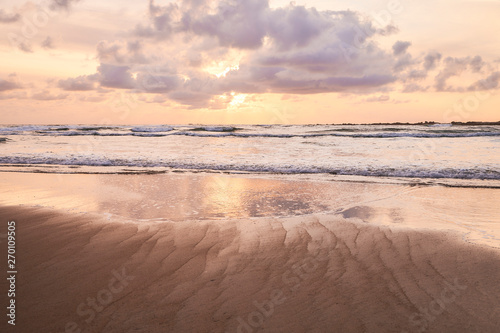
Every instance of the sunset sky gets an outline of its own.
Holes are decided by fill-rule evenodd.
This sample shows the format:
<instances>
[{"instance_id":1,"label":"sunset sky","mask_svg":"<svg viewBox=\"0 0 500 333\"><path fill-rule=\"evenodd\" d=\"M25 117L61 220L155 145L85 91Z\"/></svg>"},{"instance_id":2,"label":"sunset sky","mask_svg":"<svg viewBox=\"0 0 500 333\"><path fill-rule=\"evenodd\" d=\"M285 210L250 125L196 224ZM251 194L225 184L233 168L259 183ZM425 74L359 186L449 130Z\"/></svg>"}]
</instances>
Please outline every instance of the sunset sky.
<instances>
[{"instance_id":1,"label":"sunset sky","mask_svg":"<svg viewBox=\"0 0 500 333\"><path fill-rule=\"evenodd\" d=\"M260 123L265 124L401 122L434 121L500 121L500 19L500 0L382 0L335 1L227 0L141 0L68 0L24 1L2 0L0 4L0 52L2 63L0 70L0 124L185 124L189 123L228 124Z\"/></svg>"}]
</instances>

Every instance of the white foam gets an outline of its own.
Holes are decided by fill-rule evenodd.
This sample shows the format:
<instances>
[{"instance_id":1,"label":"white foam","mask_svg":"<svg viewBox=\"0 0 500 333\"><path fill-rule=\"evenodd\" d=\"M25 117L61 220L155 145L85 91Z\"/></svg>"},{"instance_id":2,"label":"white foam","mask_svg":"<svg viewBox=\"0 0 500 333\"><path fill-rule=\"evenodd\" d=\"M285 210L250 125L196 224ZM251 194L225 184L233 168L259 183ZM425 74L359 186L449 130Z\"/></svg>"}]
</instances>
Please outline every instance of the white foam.
<instances>
[{"instance_id":1,"label":"white foam","mask_svg":"<svg viewBox=\"0 0 500 333\"><path fill-rule=\"evenodd\" d=\"M169 132L174 130L174 128L170 126L163 126L159 125L161 126L140 126L134 127L130 130L133 132Z\"/></svg>"},{"instance_id":2,"label":"white foam","mask_svg":"<svg viewBox=\"0 0 500 333\"><path fill-rule=\"evenodd\" d=\"M6 157L0 157L0 163L9 164L25 164L66 165L89 166L113 166L149 168L163 167L176 169L197 170L236 171L267 173L300 174L315 174L320 173L340 175L382 177L423 178L478 179L500 180L500 171L486 168L463 169L459 168L432 169L426 168L396 168L391 166L374 168L358 167L344 167L323 165L303 164L249 163L224 163L194 162L166 160L130 159L129 160L108 158L103 156L74 156L69 158L45 155L47 156L29 157L16 156Z\"/></svg>"}]
</instances>

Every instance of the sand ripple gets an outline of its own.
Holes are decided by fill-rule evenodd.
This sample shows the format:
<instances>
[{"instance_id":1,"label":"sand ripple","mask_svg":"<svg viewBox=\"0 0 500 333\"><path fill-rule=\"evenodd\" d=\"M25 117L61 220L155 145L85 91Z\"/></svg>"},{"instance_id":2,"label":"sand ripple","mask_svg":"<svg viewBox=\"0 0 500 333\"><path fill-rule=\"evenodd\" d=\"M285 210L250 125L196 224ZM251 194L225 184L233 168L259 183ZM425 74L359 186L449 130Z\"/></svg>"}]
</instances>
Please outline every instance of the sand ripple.
<instances>
[{"instance_id":1,"label":"sand ripple","mask_svg":"<svg viewBox=\"0 0 500 333\"><path fill-rule=\"evenodd\" d=\"M250 220L143 223L98 220L95 216L67 215L40 209L1 208L2 220L12 219L18 222L19 294L19 332L64 332L66 327L97 332L469 332L497 332L500 325L498 306L500 266L500 256L497 250L463 242L457 234L371 225L326 215L284 219L263 218ZM109 282L123 272L129 278L121 284ZM88 305L89 298L97 299L96 309Z\"/></svg>"}]
</instances>

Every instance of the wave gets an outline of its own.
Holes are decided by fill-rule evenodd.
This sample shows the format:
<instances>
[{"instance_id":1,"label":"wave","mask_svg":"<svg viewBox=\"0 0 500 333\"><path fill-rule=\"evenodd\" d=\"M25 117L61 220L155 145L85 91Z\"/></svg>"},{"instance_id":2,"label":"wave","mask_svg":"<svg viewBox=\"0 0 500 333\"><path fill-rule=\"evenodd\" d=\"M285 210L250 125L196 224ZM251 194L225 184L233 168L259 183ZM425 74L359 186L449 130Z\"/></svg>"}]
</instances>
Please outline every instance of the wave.
<instances>
[{"instance_id":1,"label":"wave","mask_svg":"<svg viewBox=\"0 0 500 333\"><path fill-rule=\"evenodd\" d=\"M217 132L234 132L240 130L241 130L241 128L231 127L219 127L209 126L205 126L203 127L198 127L188 130L191 131L196 131Z\"/></svg>"},{"instance_id":2,"label":"wave","mask_svg":"<svg viewBox=\"0 0 500 333\"><path fill-rule=\"evenodd\" d=\"M435 124L429 126L431 127L449 127L454 126L450 123L446 123L448 124Z\"/></svg>"},{"instance_id":3,"label":"wave","mask_svg":"<svg viewBox=\"0 0 500 333\"><path fill-rule=\"evenodd\" d=\"M170 126L140 126L138 127L134 127L130 130L133 132L145 132L149 133L162 132L169 132L174 130L174 128Z\"/></svg>"},{"instance_id":4,"label":"wave","mask_svg":"<svg viewBox=\"0 0 500 333\"><path fill-rule=\"evenodd\" d=\"M24 132L42 130L48 130L52 127L50 126L30 125L25 125L21 126L10 126L0 127L0 132L14 133L19 132Z\"/></svg>"},{"instance_id":5,"label":"wave","mask_svg":"<svg viewBox=\"0 0 500 333\"><path fill-rule=\"evenodd\" d=\"M112 133L106 133L95 131L88 130L83 132L77 131L66 131L62 132L48 131L36 131L36 134L40 136L91 136L114 137L133 136L140 137L163 137L168 135L163 132L153 132L155 131L147 132L132 132L118 133L120 132Z\"/></svg>"},{"instance_id":6,"label":"wave","mask_svg":"<svg viewBox=\"0 0 500 333\"><path fill-rule=\"evenodd\" d=\"M500 136L500 132L465 132L443 133L375 133L353 134L336 133L310 134L284 134L262 133L219 133L215 134L209 133L198 133L181 131L167 135L199 136L200 137L230 137L253 138L257 137L268 138L303 138L326 137L339 137L362 138L402 138L406 137L423 138L449 138L472 137L479 137Z\"/></svg>"},{"instance_id":7,"label":"wave","mask_svg":"<svg viewBox=\"0 0 500 333\"><path fill-rule=\"evenodd\" d=\"M283 134L261 133L238 133L216 134L198 134L182 132L173 133L172 135L210 136L217 137L227 136L242 137L264 137L287 138L299 137L301 138L322 137L326 137L330 136L337 137L366 138L395 138L404 137L427 138L434 138L447 137L451 138L462 137L470 137L493 136L500 136L500 131L496 132L457 132L447 133L445 132L433 133L371 133L355 134L333 133L302 134Z\"/></svg>"},{"instance_id":8,"label":"wave","mask_svg":"<svg viewBox=\"0 0 500 333\"><path fill-rule=\"evenodd\" d=\"M7 132L14 133L19 132L23 133L30 132L36 132L55 131L53 132L73 130L80 131L93 131L108 130L112 130L120 128L115 126L106 126L72 125L24 125L20 126L10 126L0 127L0 132Z\"/></svg>"},{"instance_id":9,"label":"wave","mask_svg":"<svg viewBox=\"0 0 500 333\"><path fill-rule=\"evenodd\" d=\"M80 131L92 131L109 130L114 130L117 128L115 127L111 127L93 126L89 126L85 127L80 127L74 128Z\"/></svg>"},{"instance_id":10,"label":"wave","mask_svg":"<svg viewBox=\"0 0 500 333\"><path fill-rule=\"evenodd\" d=\"M239 127L229 126L199 126L195 125L183 126L158 125L152 126L137 126L133 127L127 126L71 125L29 125L0 127L0 134L5 136L16 135L49 136L127 136L150 137L160 137L173 135L199 137L228 137L251 138L304 138L327 137L368 138L450 138L473 137L495 137L500 136L500 127L496 126L483 127L475 126L443 126L446 125L440 126L382 126L354 126L350 127L342 126L322 126L312 130L313 126L292 125L288 126L243 126Z\"/></svg>"},{"instance_id":11,"label":"wave","mask_svg":"<svg viewBox=\"0 0 500 333\"><path fill-rule=\"evenodd\" d=\"M456 132L448 133L444 132L434 133L376 133L354 134L335 133L313 134L283 134L261 133L235 133L227 131L223 131L215 133L208 131L179 131L174 133L170 133L163 131L140 131L120 133L99 132L90 130L82 131L61 131L48 130L44 131L36 131L31 135L48 136L101 136L105 137L114 136L127 136L150 137L182 136L203 137L218 137L263 138L303 138L326 137L368 138L450 138L483 137L495 137L500 136L500 132ZM2 133L5 135L21 135L24 133Z\"/></svg>"},{"instance_id":12,"label":"wave","mask_svg":"<svg viewBox=\"0 0 500 333\"><path fill-rule=\"evenodd\" d=\"M145 169L162 167L166 168L191 170L234 171L261 173L288 174L327 174L351 176L391 177L408 178L436 178L488 180L500 180L500 171L486 168L476 167L474 169L452 168L439 169L415 168L376 167L370 168L344 167L306 166L285 164L281 165L271 164L230 164L196 163L169 161L162 161L114 159L103 157L73 157L69 158L47 157L33 157L12 156L8 157L0 157L0 163L8 165L51 165L74 166L105 167L136 167Z\"/></svg>"}]
</instances>

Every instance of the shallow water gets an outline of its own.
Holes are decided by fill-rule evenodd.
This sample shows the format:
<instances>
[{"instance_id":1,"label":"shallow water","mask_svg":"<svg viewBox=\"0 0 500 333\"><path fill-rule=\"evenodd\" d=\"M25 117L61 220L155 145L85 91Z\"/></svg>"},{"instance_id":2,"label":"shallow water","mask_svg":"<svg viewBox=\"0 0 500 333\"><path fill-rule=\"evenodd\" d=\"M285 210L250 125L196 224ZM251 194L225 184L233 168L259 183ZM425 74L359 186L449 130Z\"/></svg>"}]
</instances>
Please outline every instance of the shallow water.
<instances>
[{"instance_id":1,"label":"shallow water","mask_svg":"<svg viewBox=\"0 0 500 333\"><path fill-rule=\"evenodd\" d=\"M125 221L154 221L219 220L323 214L338 214L343 217L374 224L398 227L457 231L463 234L465 240L500 248L500 200L498 189L415 185L410 184L340 181L298 180L287 177L252 177L198 173L146 175L60 174L0 173L0 205L19 205L52 207L73 212L97 213Z\"/></svg>"}]
</instances>

